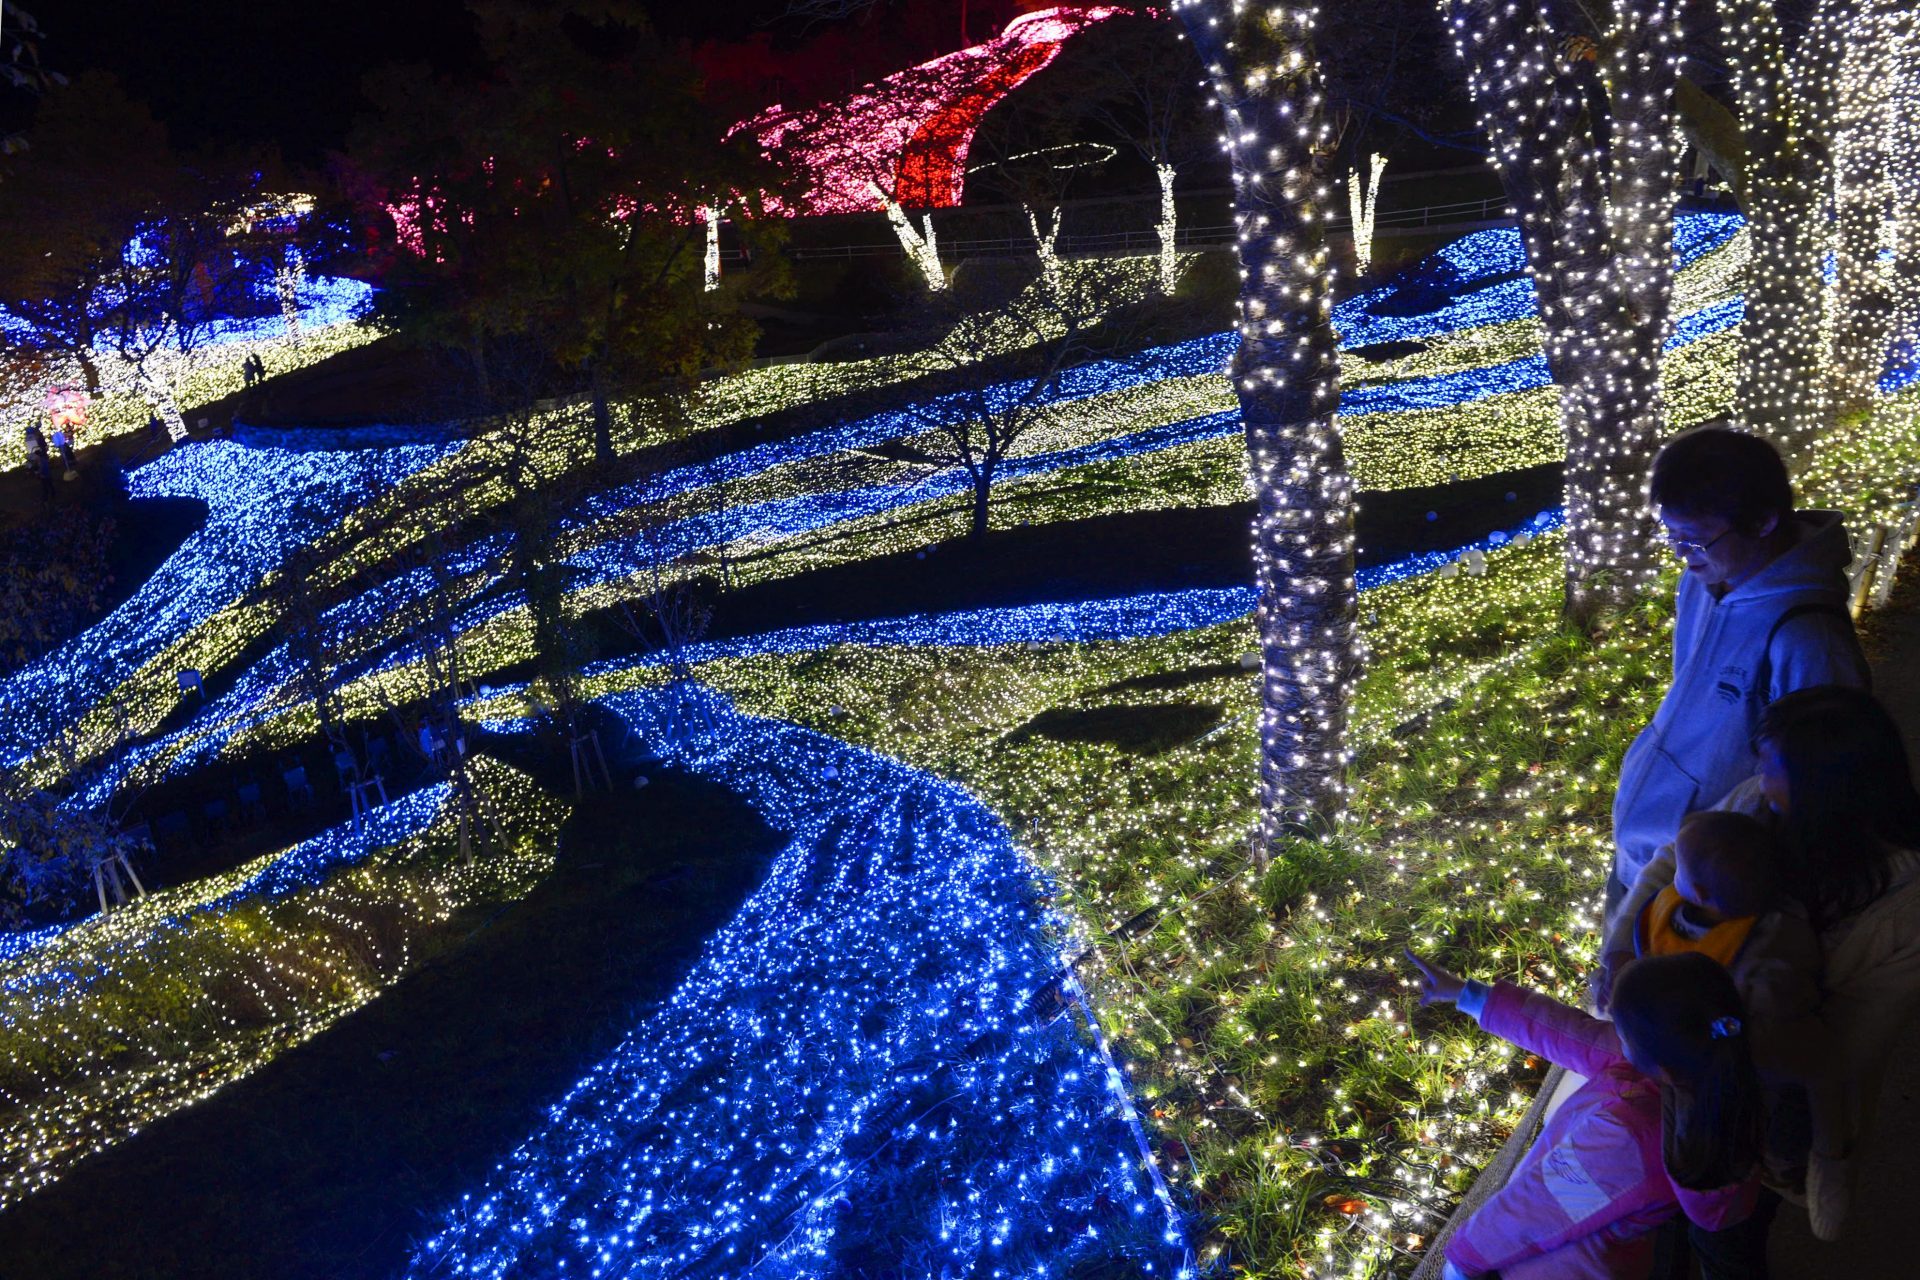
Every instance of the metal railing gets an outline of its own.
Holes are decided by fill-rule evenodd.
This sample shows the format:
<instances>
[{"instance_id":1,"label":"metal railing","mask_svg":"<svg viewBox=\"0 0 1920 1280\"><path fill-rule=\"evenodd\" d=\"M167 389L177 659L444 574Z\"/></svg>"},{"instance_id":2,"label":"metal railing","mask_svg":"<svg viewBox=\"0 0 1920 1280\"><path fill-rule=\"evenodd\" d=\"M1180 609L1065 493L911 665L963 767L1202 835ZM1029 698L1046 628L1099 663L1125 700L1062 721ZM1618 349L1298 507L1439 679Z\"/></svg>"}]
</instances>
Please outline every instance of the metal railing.
<instances>
[{"instance_id":1,"label":"metal railing","mask_svg":"<svg viewBox=\"0 0 1920 1280\"><path fill-rule=\"evenodd\" d=\"M1375 220L1376 230L1451 227L1511 220L1504 196L1497 195L1475 200L1380 211ZM1156 252L1160 246L1157 231L1144 229L1061 236L1058 251L1062 257ZM1030 236L1016 236L939 240L940 255L949 262L969 257L1023 255L1035 251ZM789 247L783 252L794 261L826 261L901 254L902 250L896 239L834 245ZM1182 249L1226 248L1235 243L1233 225L1181 226L1176 241ZM1350 218L1340 213L1326 223L1330 231L1350 230ZM723 250L722 263L738 268L745 260L737 250Z\"/></svg>"}]
</instances>

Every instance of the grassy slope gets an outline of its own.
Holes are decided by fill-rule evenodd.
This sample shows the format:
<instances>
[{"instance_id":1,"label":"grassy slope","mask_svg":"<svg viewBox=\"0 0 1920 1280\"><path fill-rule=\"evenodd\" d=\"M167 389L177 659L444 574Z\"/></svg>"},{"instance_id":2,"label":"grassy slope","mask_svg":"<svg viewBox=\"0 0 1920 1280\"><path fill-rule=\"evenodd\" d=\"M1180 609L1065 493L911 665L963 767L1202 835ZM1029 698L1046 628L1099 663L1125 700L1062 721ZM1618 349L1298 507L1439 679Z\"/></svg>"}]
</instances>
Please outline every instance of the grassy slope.
<instances>
[{"instance_id":1,"label":"grassy slope","mask_svg":"<svg viewBox=\"0 0 1920 1280\"><path fill-rule=\"evenodd\" d=\"M1439 1017L1410 1022L1394 955L1405 937L1429 939L1472 968L1566 988L1585 961L1586 905L1600 878L1612 769L1664 682L1662 613L1651 607L1592 639L1561 633L1556 619L1557 541L1497 554L1489 580L1429 578L1373 593L1363 605L1372 657L1355 712L1363 747L1355 829L1337 843L1301 846L1268 869L1248 865L1242 837L1251 824L1253 685L1233 661L1252 644L1247 623L1139 643L986 650L848 650L716 664L701 674L757 711L805 722L961 779L989 800L1053 872L1088 954L1081 968L1161 1130L1162 1152L1236 1264L1263 1275L1368 1264L1425 1232L1418 1205L1442 1209L1519 1100L1534 1068ZM1912 424L1853 450L1831 450L1808 479L1816 497L1883 509L1895 485L1864 493L1861 478L1911 474ZM1095 507L1130 508L1169 479L1212 497L1238 459L1231 439L1149 463L1118 465ZM1453 413L1359 420L1380 428L1383 460L1459 430ZM1002 507L998 518L1047 520L1086 510L1059 485L1035 484ZM1704 343L1686 417L1725 395L1727 343ZM1528 437L1551 431L1550 394L1526 393L1525 425ZM862 558L886 547L883 538L848 537L827 558ZM1387 731L1445 698L1461 698L1403 738ZM1478 428L1501 414L1498 405L1468 410ZM1487 454L1506 463L1530 446ZM1218 722L1211 737L1184 732Z\"/></svg>"},{"instance_id":2,"label":"grassy slope","mask_svg":"<svg viewBox=\"0 0 1920 1280\"><path fill-rule=\"evenodd\" d=\"M646 1004L667 994L702 942L755 884L778 839L745 807L710 782L663 773L643 792L601 793L581 805L561 832L559 865L521 900L478 904L435 930L412 970L377 999L222 1093L217 1102L177 1113L80 1167L0 1219L0 1275L109 1280L276 1275L374 1278L393 1275L443 1212L535 1126L542 1109L618 1043Z\"/></svg>"}]
</instances>

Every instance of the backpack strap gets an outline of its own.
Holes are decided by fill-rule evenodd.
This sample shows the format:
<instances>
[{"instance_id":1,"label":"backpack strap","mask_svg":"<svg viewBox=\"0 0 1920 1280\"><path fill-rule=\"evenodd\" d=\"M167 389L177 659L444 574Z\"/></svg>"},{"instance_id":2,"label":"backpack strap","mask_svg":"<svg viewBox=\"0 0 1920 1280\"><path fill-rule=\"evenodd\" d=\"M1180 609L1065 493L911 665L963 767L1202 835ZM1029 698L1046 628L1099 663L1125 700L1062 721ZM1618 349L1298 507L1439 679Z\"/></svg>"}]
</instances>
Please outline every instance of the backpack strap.
<instances>
[{"instance_id":1,"label":"backpack strap","mask_svg":"<svg viewBox=\"0 0 1920 1280\"><path fill-rule=\"evenodd\" d=\"M1766 636L1753 685L1754 693L1762 707L1772 700L1770 694L1772 665L1771 647L1779 631L1789 622L1799 617L1813 615L1833 616L1844 622L1849 633L1853 631L1851 612L1842 605L1825 602L1803 602L1788 607L1775 619Z\"/></svg>"}]
</instances>

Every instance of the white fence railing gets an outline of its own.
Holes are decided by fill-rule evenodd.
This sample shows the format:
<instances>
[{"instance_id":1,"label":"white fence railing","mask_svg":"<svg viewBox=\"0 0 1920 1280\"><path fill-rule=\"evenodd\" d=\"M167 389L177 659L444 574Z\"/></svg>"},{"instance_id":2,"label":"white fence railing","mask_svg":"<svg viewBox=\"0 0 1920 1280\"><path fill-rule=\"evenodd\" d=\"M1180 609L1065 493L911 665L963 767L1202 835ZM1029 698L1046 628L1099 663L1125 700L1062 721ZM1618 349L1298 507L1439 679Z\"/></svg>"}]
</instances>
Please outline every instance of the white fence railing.
<instances>
[{"instance_id":1,"label":"white fence railing","mask_svg":"<svg viewBox=\"0 0 1920 1280\"><path fill-rule=\"evenodd\" d=\"M1505 221L1510 218L1504 195L1473 200L1381 211L1376 218L1376 230L1415 230L1427 227L1455 227ZM1158 235L1150 228L1086 234L1062 234L1056 250L1063 258L1153 252L1159 248ZM1034 252L1032 240L1027 235L986 238L939 240L941 256L949 262L967 257L1024 255ZM836 245L789 246L784 252L791 261L820 261L896 255L902 252L897 240L891 239ZM1233 245L1235 230L1232 224L1181 226L1176 243L1183 249L1225 248ZM737 249L722 249L722 263L738 269L745 260ZM1329 231L1350 230L1350 220L1343 212L1328 220Z\"/></svg>"}]
</instances>

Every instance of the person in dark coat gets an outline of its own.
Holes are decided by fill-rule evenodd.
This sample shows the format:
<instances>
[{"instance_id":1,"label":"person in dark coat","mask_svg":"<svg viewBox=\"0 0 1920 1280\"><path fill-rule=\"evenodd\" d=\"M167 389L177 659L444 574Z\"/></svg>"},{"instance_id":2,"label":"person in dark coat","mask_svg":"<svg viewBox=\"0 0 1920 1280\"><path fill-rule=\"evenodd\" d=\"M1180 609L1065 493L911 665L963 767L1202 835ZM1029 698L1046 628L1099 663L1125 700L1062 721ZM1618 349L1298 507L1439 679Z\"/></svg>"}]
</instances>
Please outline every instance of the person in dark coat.
<instances>
[{"instance_id":1,"label":"person in dark coat","mask_svg":"<svg viewBox=\"0 0 1920 1280\"><path fill-rule=\"evenodd\" d=\"M53 480L49 455L44 448L30 456L30 464L40 477L43 500L51 502L57 494Z\"/></svg>"}]
</instances>

